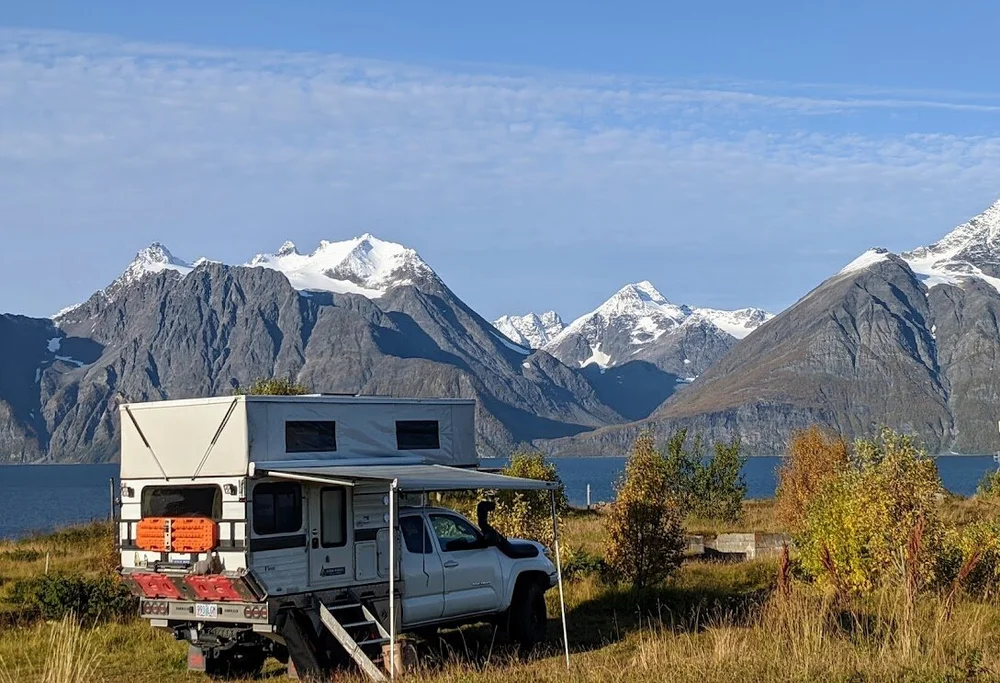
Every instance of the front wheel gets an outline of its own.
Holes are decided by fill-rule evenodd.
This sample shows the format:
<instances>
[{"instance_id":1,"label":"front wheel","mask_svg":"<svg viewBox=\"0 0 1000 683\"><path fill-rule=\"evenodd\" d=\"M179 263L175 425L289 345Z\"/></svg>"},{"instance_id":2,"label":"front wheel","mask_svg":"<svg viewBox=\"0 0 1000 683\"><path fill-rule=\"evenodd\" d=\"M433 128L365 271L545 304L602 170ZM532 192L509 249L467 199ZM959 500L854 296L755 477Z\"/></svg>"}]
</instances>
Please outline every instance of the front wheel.
<instances>
[{"instance_id":1,"label":"front wheel","mask_svg":"<svg viewBox=\"0 0 1000 683\"><path fill-rule=\"evenodd\" d=\"M530 582L515 592L510 611L509 631L511 639L519 645L523 651L529 651L546 639L547 625L547 613L544 595L544 590L538 582Z\"/></svg>"}]
</instances>

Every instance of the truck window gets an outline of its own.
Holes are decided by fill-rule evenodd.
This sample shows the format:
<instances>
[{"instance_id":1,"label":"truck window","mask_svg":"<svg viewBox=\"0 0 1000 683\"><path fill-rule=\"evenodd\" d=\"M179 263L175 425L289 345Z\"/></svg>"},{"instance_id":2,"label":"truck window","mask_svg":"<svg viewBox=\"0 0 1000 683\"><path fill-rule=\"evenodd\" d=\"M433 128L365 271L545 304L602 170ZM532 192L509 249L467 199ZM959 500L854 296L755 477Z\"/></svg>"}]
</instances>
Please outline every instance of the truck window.
<instances>
[{"instance_id":1,"label":"truck window","mask_svg":"<svg viewBox=\"0 0 1000 683\"><path fill-rule=\"evenodd\" d=\"M222 516L222 496L220 487L216 485L202 485L198 486L148 486L142 489L141 512L143 518L152 517L206 517L218 521Z\"/></svg>"},{"instance_id":2,"label":"truck window","mask_svg":"<svg viewBox=\"0 0 1000 683\"><path fill-rule=\"evenodd\" d=\"M255 486L253 490L252 512L254 532L260 535L291 533L299 531L302 525L302 497L300 484L292 482L282 482L280 483L262 483Z\"/></svg>"},{"instance_id":3,"label":"truck window","mask_svg":"<svg viewBox=\"0 0 1000 683\"><path fill-rule=\"evenodd\" d=\"M468 522L458 517L450 515L430 515L431 523L443 551L450 551L466 549L480 546L482 542L482 537L479 531Z\"/></svg>"},{"instance_id":4,"label":"truck window","mask_svg":"<svg viewBox=\"0 0 1000 683\"><path fill-rule=\"evenodd\" d=\"M406 547L409 552L416 554L433 554L433 548L431 540L427 532L426 527L421 517L404 517L400 519L399 524Z\"/></svg>"},{"instance_id":5,"label":"truck window","mask_svg":"<svg viewBox=\"0 0 1000 683\"><path fill-rule=\"evenodd\" d=\"M321 543L324 548L341 547L347 544L347 530L346 525L347 511L345 490L341 488L322 488L321 493Z\"/></svg>"},{"instance_id":6,"label":"truck window","mask_svg":"<svg viewBox=\"0 0 1000 683\"><path fill-rule=\"evenodd\" d=\"M336 421L285 421L285 445L287 453L298 453L331 452L337 450L336 433Z\"/></svg>"},{"instance_id":7,"label":"truck window","mask_svg":"<svg viewBox=\"0 0 1000 683\"><path fill-rule=\"evenodd\" d=\"M439 424L437 420L397 420L396 427L397 450L415 450L440 449Z\"/></svg>"}]
</instances>

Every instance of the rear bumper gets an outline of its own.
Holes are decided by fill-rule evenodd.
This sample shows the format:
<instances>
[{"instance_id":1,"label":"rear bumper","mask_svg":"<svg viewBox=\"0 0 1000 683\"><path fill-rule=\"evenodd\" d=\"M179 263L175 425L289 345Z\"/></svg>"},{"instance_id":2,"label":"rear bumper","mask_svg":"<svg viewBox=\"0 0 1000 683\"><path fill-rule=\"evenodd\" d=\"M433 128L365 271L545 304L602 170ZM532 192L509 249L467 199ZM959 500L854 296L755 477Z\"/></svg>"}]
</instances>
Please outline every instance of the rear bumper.
<instances>
[{"instance_id":1,"label":"rear bumper","mask_svg":"<svg viewBox=\"0 0 1000 683\"><path fill-rule=\"evenodd\" d=\"M558 585L558 575L556 571L549 572L549 586L550 588L554 587Z\"/></svg>"},{"instance_id":2,"label":"rear bumper","mask_svg":"<svg viewBox=\"0 0 1000 683\"><path fill-rule=\"evenodd\" d=\"M235 602L209 602L140 598L140 617L156 622L185 622L239 624L255 625L269 623L269 611L267 603Z\"/></svg>"}]
</instances>

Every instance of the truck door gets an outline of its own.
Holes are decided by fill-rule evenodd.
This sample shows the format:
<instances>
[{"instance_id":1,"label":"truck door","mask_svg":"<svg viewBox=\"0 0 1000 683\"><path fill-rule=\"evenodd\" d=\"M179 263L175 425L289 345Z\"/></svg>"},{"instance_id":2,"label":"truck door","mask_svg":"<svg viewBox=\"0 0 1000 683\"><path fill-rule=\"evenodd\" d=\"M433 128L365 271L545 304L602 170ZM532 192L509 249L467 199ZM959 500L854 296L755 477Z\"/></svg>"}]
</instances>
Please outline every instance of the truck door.
<instances>
[{"instance_id":1,"label":"truck door","mask_svg":"<svg viewBox=\"0 0 1000 683\"><path fill-rule=\"evenodd\" d=\"M310 586L320 588L354 581L353 552L353 525L349 523L352 504L347 489L341 486L326 486L317 484L307 486L309 510L309 546Z\"/></svg>"},{"instance_id":2,"label":"truck door","mask_svg":"<svg viewBox=\"0 0 1000 683\"><path fill-rule=\"evenodd\" d=\"M444 577L441 557L431 539L422 515L410 515L399 518L399 527L403 540L401 563L402 578L404 582L404 594L402 600L402 619L404 627L441 619L444 608Z\"/></svg>"},{"instance_id":3,"label":"truck door","mask_svg":"<svg viewBox=\"0 0 1000 683\"><path fill-rule=\"evenodd\" d=\"M500 608L502 584L501 567L496 548L486 545L481 533L470 523L459 516L445 513L436 513L428 515L440 548L444 577L444 617L448 617L495 611Z\"/></svg>"}]
</instances>

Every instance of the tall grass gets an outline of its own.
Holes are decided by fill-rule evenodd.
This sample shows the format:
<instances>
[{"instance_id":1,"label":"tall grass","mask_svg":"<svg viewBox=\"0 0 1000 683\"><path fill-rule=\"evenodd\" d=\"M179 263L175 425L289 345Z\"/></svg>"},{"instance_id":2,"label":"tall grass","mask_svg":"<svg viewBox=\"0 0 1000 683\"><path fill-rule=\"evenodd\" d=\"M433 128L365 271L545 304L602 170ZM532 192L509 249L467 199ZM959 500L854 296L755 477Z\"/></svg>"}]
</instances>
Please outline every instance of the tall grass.
<instances>
[{"instance_id":1,"label":"tall grass","mask_svg":"<svg viewBox=\"0 0 1000 683\"><path fill-rule=\"evenodd\" d=\"M23 644L22 662L8 662L0 656L0 683L28 683L34 681L41 683L94 683L100 670L102 654L92 633L81 628L80 622L73 616L68 616L59 622L45 625L43 629L36 629ZM32 661L37 652L44 652L44 658L38 665Z\"/></svg>"}]
</instances>

